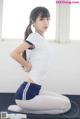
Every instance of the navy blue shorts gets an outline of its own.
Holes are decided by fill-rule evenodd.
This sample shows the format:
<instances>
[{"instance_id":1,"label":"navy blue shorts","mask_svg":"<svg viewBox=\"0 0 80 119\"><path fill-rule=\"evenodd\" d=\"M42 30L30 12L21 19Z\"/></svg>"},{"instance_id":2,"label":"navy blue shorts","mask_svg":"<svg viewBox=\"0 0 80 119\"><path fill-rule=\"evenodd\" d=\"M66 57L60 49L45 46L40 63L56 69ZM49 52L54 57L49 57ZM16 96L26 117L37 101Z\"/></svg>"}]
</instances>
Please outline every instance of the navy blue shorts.
<instances>
[{"instance_id":1,"label":"navy blue shorts","mask_svg":"<svg viewBox=\"0 0 80 119\"><path fill-rule=\"evenodd\" d=\"M29 100L33 98L37 95L38 95L41 88L41 85L33 83L23 82L20 86L16 92L15 97L15 99L24 100Z\"/></svg>"}]
</instances>

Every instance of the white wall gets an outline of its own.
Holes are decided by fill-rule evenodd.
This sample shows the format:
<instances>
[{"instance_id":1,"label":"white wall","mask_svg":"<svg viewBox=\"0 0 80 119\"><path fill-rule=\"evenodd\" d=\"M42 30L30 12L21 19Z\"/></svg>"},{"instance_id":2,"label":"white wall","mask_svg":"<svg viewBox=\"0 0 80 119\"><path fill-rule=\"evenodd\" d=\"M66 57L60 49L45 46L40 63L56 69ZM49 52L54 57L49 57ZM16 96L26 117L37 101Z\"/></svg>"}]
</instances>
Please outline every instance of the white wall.
<instances>
[{"instance_id":1,"label":"white wall","mask_svg":"<svg viewBox=\"0 0 80 119\"><path fill-rule=\"evenodd\" d=\"M80 42L78 43L74 43L75 42L71 43L63 44L51 43L52 49L52 60L49 71L47 77L46 82L45 82L49 90L51 90L59 93L68 94L80 94ZM26 80L26 73L21 69L20 65L13 60L14 59L11 59L9 55L12 49L18 45L20 41L10 40L12 41L6 41L0 42L0 53L1 51L0 60L0 92L15 92L19 84L25 80Z\"/></svg>"},{"instance_id":2,"label":"white wall","mask_svg":"<svg viewBox=\"0 0 80 119\"><path fill-rule=\"evenodd\" d=\"M1 39L2 27L2 13L3 5L2 7L3 1L4 0L0 0L0 41Z\"/></svg>"},{"instance_id":3,"label":"white wall","mask_svg":"<svg viewBox=\"0 0 80 119\"><path fill-rule=\"evenodd\" d=\"M53 43L51 44L52 48L52 59L49 71L47 77L45 84L46 83L48 89L59 93L68 94L80 94L80 51L80 42L71 42L73 43L61 44ZM22 83L24 79L25 81L26 79L26 72L24 72L21 68L18 63L11 59L9 55L12 49L18 45L20 41L17 41L13 40L9 41L5 40L7 41L0 42L0 76L0 92L15 92L17 88L21 81ZM1 40L2 22L2 8L3 0L0 0L0 40Z\"/></svg>"}]
</instances>

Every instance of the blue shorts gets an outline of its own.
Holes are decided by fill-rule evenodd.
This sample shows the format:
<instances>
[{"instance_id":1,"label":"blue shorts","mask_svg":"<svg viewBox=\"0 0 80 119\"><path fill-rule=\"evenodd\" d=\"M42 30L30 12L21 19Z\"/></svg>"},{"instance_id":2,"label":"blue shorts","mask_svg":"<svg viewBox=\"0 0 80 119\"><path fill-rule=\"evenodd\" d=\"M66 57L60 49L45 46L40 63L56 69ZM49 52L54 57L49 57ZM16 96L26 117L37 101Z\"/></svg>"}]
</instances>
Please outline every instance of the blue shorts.
<instances>
[{"instance_id":1,"label":"blue shorts","mask_svg":"<svg viewBox=\"0 0 80 119\"><path fill-rule=\"evenodd\" d=\"M20 86L16 92L15 97L15 99L24 100L28 100L33 98L37 95L38 95L41 88L41 85L33 83L23 82Z\"/></svg>"}]
</instances>

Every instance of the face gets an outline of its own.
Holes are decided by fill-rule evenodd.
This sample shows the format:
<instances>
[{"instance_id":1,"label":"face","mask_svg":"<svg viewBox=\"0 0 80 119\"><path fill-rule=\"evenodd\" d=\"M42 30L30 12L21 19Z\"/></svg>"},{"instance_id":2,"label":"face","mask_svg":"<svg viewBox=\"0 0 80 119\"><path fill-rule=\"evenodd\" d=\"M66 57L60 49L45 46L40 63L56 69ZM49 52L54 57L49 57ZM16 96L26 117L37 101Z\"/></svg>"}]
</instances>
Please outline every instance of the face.
<instances>
[{"instance_id":1,"label":"face","mask_svg":"<svg viewBox=\"0 0 80 119\"><path fill-rule=\"evenodd\" d=\"M36 20L37 21L33 22L33 26L35 27L35 31L40 32L38 33L43 34L47 29L49 25L49 18L44 17L43 19L40 15Z\"/></svg>"}]
</instances>

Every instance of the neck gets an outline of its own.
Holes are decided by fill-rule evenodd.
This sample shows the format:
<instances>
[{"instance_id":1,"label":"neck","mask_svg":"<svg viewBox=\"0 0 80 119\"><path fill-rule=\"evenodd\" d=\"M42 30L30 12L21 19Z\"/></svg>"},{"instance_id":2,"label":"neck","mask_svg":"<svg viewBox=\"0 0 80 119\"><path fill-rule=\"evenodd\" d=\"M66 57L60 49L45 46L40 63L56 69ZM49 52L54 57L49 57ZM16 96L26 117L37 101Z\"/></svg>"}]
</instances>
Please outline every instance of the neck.
<instances>
[{"instance_id":1,"label":"neck","mask_svg":"<svg viewBox=\"0 0 80 119\"><path fill-rule=\"evenodd\" d=\"M42 36L43 37L44 37L44 33L39 31L34 31L38 33Z\"/></svg>"}]
</instances>

